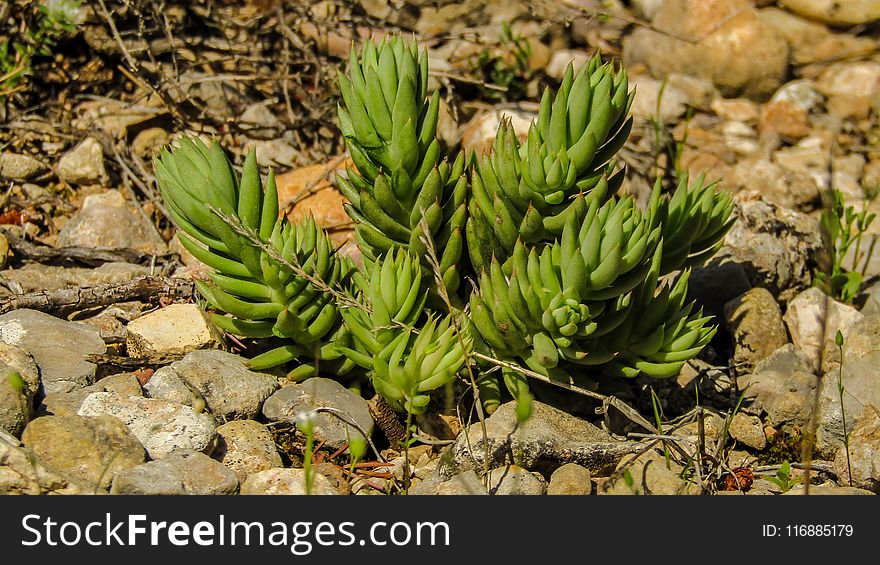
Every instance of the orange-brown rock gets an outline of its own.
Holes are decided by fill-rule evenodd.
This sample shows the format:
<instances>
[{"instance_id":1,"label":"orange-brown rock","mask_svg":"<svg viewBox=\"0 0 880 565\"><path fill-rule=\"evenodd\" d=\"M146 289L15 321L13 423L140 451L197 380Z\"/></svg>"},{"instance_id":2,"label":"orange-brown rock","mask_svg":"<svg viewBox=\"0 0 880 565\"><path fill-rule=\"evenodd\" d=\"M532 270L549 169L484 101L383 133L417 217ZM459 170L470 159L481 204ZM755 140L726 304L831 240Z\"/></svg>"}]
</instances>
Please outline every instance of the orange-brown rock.
<instances>
[{"instance_id":1,"label":"orange-brown rock","mask_svg":"<svg viewBox=\"0 0 880 565\"><path fill-rule=\"evenodd\" d=\"M292 221L299 221L311 213L317 224L327 230L334 245L338 247L353 239L354 226L343 207L347 201L332 183L335 174L347 165L351 165L351 161L338 158L324 164L317 164L293 170L276 178L280 209L287 211L288 218Z\"/></svg>"},{"instance_id":2,"label":"orange-brown rock","mask_svg":"<svg viewBox=\"0 0 880 565\"><path fill-rule=\"evenodd\" d=\"M798 140L807 136L811 133L811 128L807 118L807 113L806 109L792 101L786 100L780 100L766 104L762 109L759 124L759 131L762 135L770 132L775 133L784 138Z\"/></svg>"}]
</instances>

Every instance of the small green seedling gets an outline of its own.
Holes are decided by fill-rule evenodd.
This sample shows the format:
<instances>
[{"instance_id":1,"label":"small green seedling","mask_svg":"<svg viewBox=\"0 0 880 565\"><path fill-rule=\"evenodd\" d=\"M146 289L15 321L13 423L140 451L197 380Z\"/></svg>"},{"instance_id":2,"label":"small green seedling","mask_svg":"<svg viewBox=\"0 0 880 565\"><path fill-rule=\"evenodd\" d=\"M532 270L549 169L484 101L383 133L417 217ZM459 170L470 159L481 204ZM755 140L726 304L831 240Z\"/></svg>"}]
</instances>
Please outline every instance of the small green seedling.
<instances>
[{"instance_id":1,"label":"small green seedling","mask_svg":"<svg viewBox=\"0 0 880 565\"><path fill-rule=\"evenodd\" d=\"M792 476L790 463L787 461L782 463L775 476L768 477L768 480L779 486L783 493L788 491L801 482L802 478Z\"/></svg>"}]
</instances>

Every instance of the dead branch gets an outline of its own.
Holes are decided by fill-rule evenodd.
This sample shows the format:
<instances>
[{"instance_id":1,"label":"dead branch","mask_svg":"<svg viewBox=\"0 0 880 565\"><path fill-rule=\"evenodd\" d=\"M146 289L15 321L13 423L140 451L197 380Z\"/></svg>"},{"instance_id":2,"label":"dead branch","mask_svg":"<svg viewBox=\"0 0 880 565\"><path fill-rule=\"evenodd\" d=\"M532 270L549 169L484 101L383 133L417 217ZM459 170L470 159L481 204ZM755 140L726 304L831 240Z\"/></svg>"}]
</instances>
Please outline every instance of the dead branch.
<instances>
[{"instance_id":1,"label":"dead branch","mask_svg":"<svg viewBox=\"0 0 880 565\"><path fill-rule=\"evenodd\" d=\"M0 302L0 314L13 310L25 308L37 310L59 316L65 316L75 312L97 307L102 307L117 303L138 300L156 303L160 298L181 299L191 298L194 292L194 285L191 280L158 276L143 276L121 284L108 284L91 287L75 287L56 290L45 290L10 296Z\"/></svg>"}]
</instances>

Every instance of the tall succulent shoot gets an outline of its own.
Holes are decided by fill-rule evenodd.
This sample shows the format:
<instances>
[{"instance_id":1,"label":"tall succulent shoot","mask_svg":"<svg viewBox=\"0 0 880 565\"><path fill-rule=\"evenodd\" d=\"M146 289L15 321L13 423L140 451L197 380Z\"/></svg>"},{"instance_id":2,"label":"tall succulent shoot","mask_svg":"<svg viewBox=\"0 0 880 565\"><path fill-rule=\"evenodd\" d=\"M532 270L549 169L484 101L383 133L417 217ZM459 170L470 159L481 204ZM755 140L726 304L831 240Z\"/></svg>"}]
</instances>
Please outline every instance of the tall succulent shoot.
<instances>
[{"instance_id":1,"label":"tall succulent shoot","mask_svg":"<svg viewBox=\"0 0 880 565\"><path fill-rule=\"evenodd\" d=\"M627 115L635 93L629 92L627 76L623 68L616 71L610 63L602 65L597 55L575 74L572 65L568 66L559 90L554 97L548 88L544 92L536 121L531 126L526 140L521 146L509 124L501 124L491 153L476 158L472 174L472 187L467 228L467 241L472 263L478 272L487 267L493 256L504 262L511 256L517 238L531 244L543 242L561 234L567 216L576 195L588 192L598 185L611 160L627 139L632 125L632 118ZM624 177L617 175L611 179L611 193L615 192Z\"/></svg>"},{"instance_id":2,"label":"tall succulent shoot","mask_svg":"<svg viewBox=\"0 0 880 565\"><path fill-rule=\"evenodd\" d=\"M354 362L370 371L373 387L394 409L417 414L423 412L430 399L430 392L451 382L464 365L471 342L467 337L459 341L449 316L438 318L434 314L424 315L424 307L428 290L418 258L402 250L392 250L379 261L368 266L366 274L357 273L353 279L363 308L346 308L342 313L353 340L352 347L344 347L340 350Z\"/></svg>"},{"instance_id":3,"label":"tall succulent shoot","mask_svg":"<svg viewBox=\"0 0 880 565\"><path fill-rule=\"evenodd\" d=\"M159 186L168 210L179 229L178 239L198 260L214 269L211 283L197 282L198 289L209 304L228 315L212 313L211 318L218 327L233 335L255 338L282 337L287 343L251 359L250 366L256 369L268 368L296 359L302 362L290 375L301 379L314 373L314 361L341 359L333 341L343 325L336 301L327 289L346 278L352 266L339 258L326 235L311 218L299 225L290 224L285 216L279 219L279 207L274 177L271 173L263 187L253 149L247 156L241 177L237 177L227 157L215 141L209 146L197 138L184 138L174 151L163 151L154 163ZM347 361L337 371L344 372L354 365Z\"/></svg>"},{"instance_id":4,"label":"tall succulent shoot","mask_svg":"<svg viewBox=\"0 0 880 565\"><path fill-rule=\"evenodd\" d=\"M443 280L449 292L453 294L461 282L457 266L463 250L467 187L463 155L451 163L442 158L441 146L436 134L440 98L436 91L428 98L428 60L426 51L419 53L416 42L407 43L399 36L376 45L368 39L360 52L352 49L347 74L338 74L343 101L338 108L339 124L356 168L347 168L345 178L338 178L338 186L349 201L345 209L356 224L356 238L363 255L373 262L395 248L402 248L424 259L427 250L423 237L430 237L435 244Z\"/></svg>"},{"instance_id":5,"label":"tall succulent shoot","mask_svg":"<svg viewBox=\"0 0 880 565\"><path fill-rule=\"evenodd\" d=\"M701 179L690 185L685 176L671 195L662 195L659 180L643 213L632 198L614 196L623 181L622 172L614 173L613 159L627 138L633 121L627 114L632 101L625 72L594 58L576 74L570 65L555 97L545 90L538 116L521 145L508 123L502 123L490 154L474 158L466 238L471 261L479 276L479 285L469 298L473 326L485 345L500 359L524 364L535 373L568 382L591 377L646 375L662 379L674 375L707 344L716 331L709 319L685 301L689 270L682 271L673 285L658 285L659 277L703 262L717 251L731 225L732 198ZM505 368L500 374L510 393L519 398L527 389L527 380L521 374ZM500 393L498 376L484 375L481 379L484 397L495 403Z\"/></svg>"}]
</instances>

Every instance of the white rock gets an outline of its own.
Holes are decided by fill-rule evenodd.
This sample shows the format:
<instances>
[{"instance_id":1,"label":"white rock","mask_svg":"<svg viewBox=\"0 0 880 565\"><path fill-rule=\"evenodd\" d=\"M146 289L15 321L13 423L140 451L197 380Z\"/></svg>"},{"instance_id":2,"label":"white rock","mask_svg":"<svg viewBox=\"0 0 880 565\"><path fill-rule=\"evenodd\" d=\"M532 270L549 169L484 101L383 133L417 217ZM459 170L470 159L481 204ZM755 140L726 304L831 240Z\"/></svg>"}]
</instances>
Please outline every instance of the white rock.
<instances>
[{"instance_id":1,"label":"white rock","mask_svg":"<svg viewBox=\"0 0 880 565\"><path fill-rule=\"evenodd\" d=\"M840 330L845 339L851 327L865 317L853 307L835 301L815 286L801 293L789 303L784 318L793 342L801 350L808 355L815 369L819 369L820 353L825 341L834 339L836 331Z\"/></svg>"},{"instance_id":2,"label":"white rock","mask_svg":"<svg viewBox=\"0 0 880 565\"><path fill-rule=\"evenodd\" d=\"M462 149L467 152L474 151L479 155L489 150L496 136L497 131L502 119L506 117L511 120L511 124L518 138L525 139L532 121L536 118L536 113L521 110L507 109L495 109L479 113L463 127L461 141Z\"/></svg>"},{"instance_id":3,"label":"white rock","mask_svg":"<svg viewBox=\"0 0 880 565\"><path fill-rule=\"evenodd\" d=\"M216 422L210 414L196 412L193 408L164 400L132 396L124 397L110 392L98 392L90 395L84 400L78 412L82 416L95 416L106 414L119 418L143 444L151 459L159 459L181 449L190 449L210 454L216 446Z\"/></svg>"},{"instance_id":4,"label":"white rock","mask_svg":"<svg viewBox=\"0 0 880 565\"><path fill-rule=\"evenodd\" d=\"M273 468L250 475L241 486L240 494L245 495L303 495L307 494L305 469L297 468ZM340 493L325 476L319 473L313 473L311 495L339 495Z\"/></svg>"},{"instance_id":5,"label":"white rock","mask_svg":"<svg viewBox=\"0 0 880 565\"><path fill-rule=\"evenodd\" d=\"M631 80L631 87L636 88L636 94L631 111L634 116L643 120L658 119L663 123L673 122L684 114L686 110L687 96L677 88L662 81L646 77L636 77Z\"/></svg>"},{"instance_id":6,"label":"white rock","mask_svg":"<svg viewBox=\"0 0 880 565\"><path fill-rule=\"evenodd\" d=\"M195 304L172 304L131 321L127 327L126 345L130 356L169 355L182 355L198 349L220 348L223 344L223 338L219 331L207 318L203 311Z\"/></svg>"},{"instance_id":7,"label":"white rock","mask_svg":"<svg viewBox=\"0 0 880 565\"><path fill-rule=\"evenodd\" d=\"M546 71L547 75L558 80L562 80L568 65L572 63L575 73L585 64L589 61L590 57L586 52L579 50L560 49L554 52L547 66Z\"/></svg>"},{"instance_id":8,"label":"white rock","mask_svg":"<svg viewBox=\"0 0 880 565\"><path fill-rule=\"evenodd\" d=\"M809 112L823 102L823 96L817 91L813 82L805 79L792 81L787 83L777 90L771 98L771 102L789 101Z\"/></svg>"}]
</instances>

